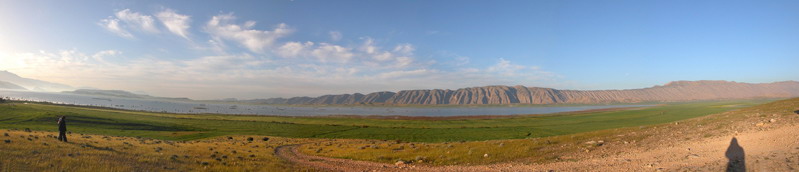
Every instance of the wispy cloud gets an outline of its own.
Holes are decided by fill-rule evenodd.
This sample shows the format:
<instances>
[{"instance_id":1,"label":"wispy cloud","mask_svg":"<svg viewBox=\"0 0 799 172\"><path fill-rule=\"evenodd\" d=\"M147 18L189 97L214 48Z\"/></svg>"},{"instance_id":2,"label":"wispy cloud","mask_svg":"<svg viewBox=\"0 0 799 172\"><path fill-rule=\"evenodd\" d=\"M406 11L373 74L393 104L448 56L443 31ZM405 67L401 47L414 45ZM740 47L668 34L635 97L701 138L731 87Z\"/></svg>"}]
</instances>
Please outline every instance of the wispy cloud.
<instances>
[{"instance_id":1,"label":"wispy cloud","mask_svg":"<svg viewBox=\"0 0 799 172\"><path fill-rule=\"evenodd\" d=\"M126 23L129 27L143 31L153 33L158 33L159 31L156 26L155 20L152 16L148 15L144 15L140 13L131 11L130 9L123 9L125 10L118 11L115 15L118 19Z\"/></svg>"},{"instance_id":2,"label":"wispy cloud","mask_svg":"<svg viewBox=\"0 0 799 172\"><path fill-rule=\"evenodd\" d=\"M242 45L251 51L257 53L266 53L276 41L277 39L288 35L294 31L285 24L281 23L276 25L273 30L261 30L253 29L256 23L255 21L248 21L243 24L235 24L236 17L232 14L222 14L213 17L207 24L205 28L208 33L217 40L230 40Z\"/></svg>"},{"instance_id":3,"label":"wispy cloud","mask_svg":"<svg viewBox=\"0 0 799 172\"><path fill-rule=\"evenodd\" d=\"M191 18L190 16L180 14L173 10L168 8L156 14L156 15L163 25L171 32L175 34L184 38L188 39L188 35L189 33L188 29L190 28Z\"/></svg>"},{"instance_id":4,"label":"wispy cloud","mask_svg":"<svg viewBox=\"0 0 799 172\"><path fill-rule=\"evenodd\" d=\"M120 26L119 19L113 18L108 18L106 19L102 19L98 24L107 30L122 37L127 38L134 38L134 36L129 32L125 29Z\"/></svg>"},{"instance_id":5,"label":"wispy cloud","mask_svg":"<svg viewBox=\"0 0 799 172\"><path fill-rule=\"evenodd\" d=\"M335 41L340 41L343 37L342 33L337 31L330 31L329 33L331 41L337 42Z\"/></svg>"}]
</instances>

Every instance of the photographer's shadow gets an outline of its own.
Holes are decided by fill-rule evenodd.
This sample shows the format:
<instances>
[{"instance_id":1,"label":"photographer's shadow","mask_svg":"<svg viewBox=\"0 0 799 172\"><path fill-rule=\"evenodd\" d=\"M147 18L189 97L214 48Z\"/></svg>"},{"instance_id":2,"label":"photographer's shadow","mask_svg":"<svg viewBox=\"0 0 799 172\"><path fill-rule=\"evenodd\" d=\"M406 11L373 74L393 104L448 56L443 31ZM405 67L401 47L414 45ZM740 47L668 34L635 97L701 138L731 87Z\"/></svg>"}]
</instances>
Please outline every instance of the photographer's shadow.
<instances>
[{"instance_id":1,"label":"photographer's shadow","mask_svg":"<svg viewBox=\"0 0 799 172\"><path fill-rule=\"evenodd\" d=\"M738 143L737 138L733 137L728 148L725 153L726 157L728 160L728 162L726 170L728 172L745 172L746 170L745 154L744 150Z\"/></svg>"}]
</instances>

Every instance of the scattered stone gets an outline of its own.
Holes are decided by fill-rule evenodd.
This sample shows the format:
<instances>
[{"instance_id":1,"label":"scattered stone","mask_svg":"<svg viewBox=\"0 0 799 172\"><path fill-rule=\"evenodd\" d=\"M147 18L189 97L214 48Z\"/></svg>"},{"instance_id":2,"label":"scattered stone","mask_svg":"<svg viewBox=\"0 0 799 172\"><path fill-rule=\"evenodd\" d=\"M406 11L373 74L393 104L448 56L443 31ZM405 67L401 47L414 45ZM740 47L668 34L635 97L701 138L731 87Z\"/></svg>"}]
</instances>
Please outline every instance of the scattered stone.
<instances>
[{"instance_id":1,"label":"scattered stone","mask_svg":"<svg viewBox=\"0 0 799 172\"><path fill-rule=\"evenodd\" d=\"M200 165L209 165L209 162L204 161L200 163L202 164Z\"/></svg>"},{"instance_id":2,"label":"scattered stone","mask_svg":"<svg viewBox=\"0 0 799 172\"><path fill-rule=\"evenodd\" d=\"M247 141L252 142L254 139L255 138L249 137L248 136Z\"/></svg>"},{"instance_id":3,"label":"scattered stone","mask_svg":"<svg viewBox=\"0 0 799 172\"><path fill-rule=\"evenodd\" d=\"M270 139L267 137L262 138L263 141L268 141Z\"/></svg>"},{"instance_id":4,"label":"scattered stone","mask_svg":"<svg viewBox=\"0 0 799 172\"><path fill-rule=\"evenodd\" d=\"M400 165L404 165L407 163L404 161L400 160L396 162L395 165L400 166Z\"/></svg>"},{"instance_id":5,"label":"scattered stone","mask_svg":"<svg viewBox=\"0 0 799 172\"><path fill-rule=\"evenodd\" d=\"M586 142L584 143L587 144L592 145L597 143L597 141L592 141L594 140Z\"/></svg>"},{"instance_id":6,"label":"scattered stone","mask_svg":"<svg viewBox=\"0 0 799 172\"><path fill-rule=\"evenodd\" d=\"M778 120L776 119L770 119L769 122L772 123L776 122Z\"/></svg>"},{"instance_id":7,"label":"scattered stone","mask_svg":"<svg viewBox=\"0 0 799 172\"><path fill-rule=\"evenodd\" d=\"M229 136L229 137L226 139L231 140L234 138Z\"/></svg>"},{"instance_id":8,"label":"scattered stone","mask_svg":"<svg viewBox=\"0 0 799 172\"><path fill-rule=\"evenodd\" d=\"M485 158L489 157L489 154L484 154L483 157Z\"/></svg>"}]
</instances>

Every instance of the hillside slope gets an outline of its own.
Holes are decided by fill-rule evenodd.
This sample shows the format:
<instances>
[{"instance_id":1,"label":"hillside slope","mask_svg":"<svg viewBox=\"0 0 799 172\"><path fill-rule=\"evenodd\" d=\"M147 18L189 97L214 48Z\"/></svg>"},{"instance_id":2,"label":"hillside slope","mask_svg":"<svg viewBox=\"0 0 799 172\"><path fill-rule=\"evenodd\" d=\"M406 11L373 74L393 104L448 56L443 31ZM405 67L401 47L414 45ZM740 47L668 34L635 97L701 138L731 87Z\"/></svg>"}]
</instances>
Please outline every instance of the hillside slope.
<instances>
[{"instance_id":1,"label":"hillside slope","mask_svg":"<svg viewBox=\"0 0 799 172\"><path fill-rule=\"evenodd\" d=\"M26 90L25 88L15 84L9 82L1 81L0 82L0 89L9 89L22 90Z\"/></svg>"},{"instance_id":2,"label":"hillside slope","mask_svg":"<svg viewBox=\"0 0 799 172\"><path fill-rule=\"evenodd\" d=\"M30 90L43 91L49 91L53 92L70 90L74 89L72 87L67 85L56 83L39 80L27 78L22 77L13 73L6 71L0 71L0 80L10 82Z\"/></svg>"}]
</instances>

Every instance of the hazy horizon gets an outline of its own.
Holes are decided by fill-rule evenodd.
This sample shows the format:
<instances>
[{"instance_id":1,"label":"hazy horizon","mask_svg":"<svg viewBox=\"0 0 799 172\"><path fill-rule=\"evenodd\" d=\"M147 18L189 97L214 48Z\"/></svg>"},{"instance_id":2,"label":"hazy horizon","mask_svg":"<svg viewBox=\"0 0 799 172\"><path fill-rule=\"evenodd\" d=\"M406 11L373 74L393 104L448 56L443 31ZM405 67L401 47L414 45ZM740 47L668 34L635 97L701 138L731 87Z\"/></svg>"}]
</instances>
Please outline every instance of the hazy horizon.
<instances>
[{"instance_id":1,"label":"hazy horizon","mask_svg":"<svg viewBox=\"0 0 799 172\"><path fill-rule=\"evenodd\" d=\"M764 83L799 80L799 73L793 72L799 62L799 22L799 2L785 1L781 3L731 1L678 1L667 3L634 1L590 2L575 3L571 1L438 2L416 1L387 2L329 1L287 1L229 3L224 2L94 1L9 1L0 8L0 68L24 77L65 84L75 87L143 92L154 96L217 99L231 98L246 99L361 93L418 89L451 89L491 85L520 85L561 89L595 90L645 88L680 80L721 80L751 83Z\"/></svg>"}]
</instances>

